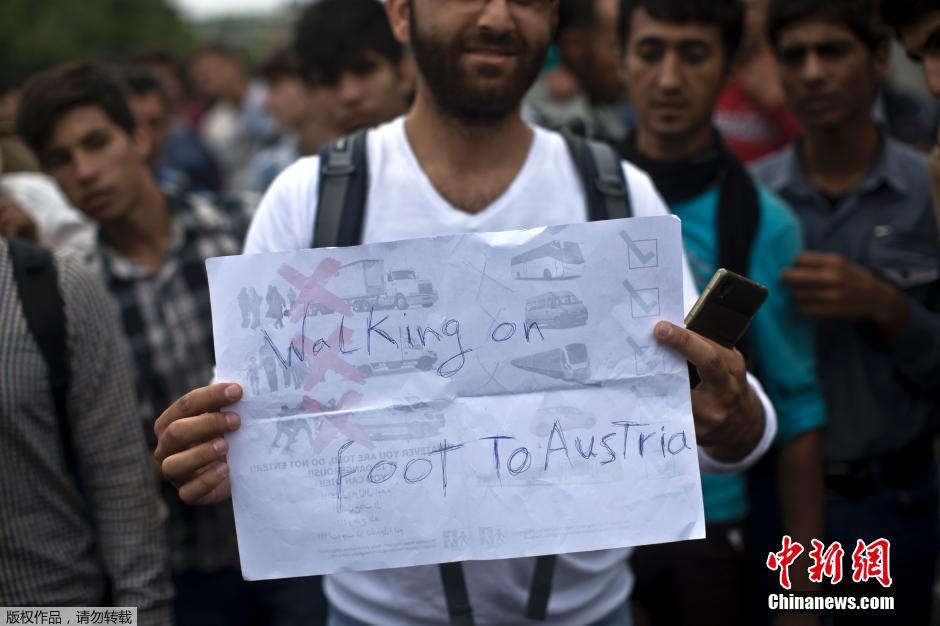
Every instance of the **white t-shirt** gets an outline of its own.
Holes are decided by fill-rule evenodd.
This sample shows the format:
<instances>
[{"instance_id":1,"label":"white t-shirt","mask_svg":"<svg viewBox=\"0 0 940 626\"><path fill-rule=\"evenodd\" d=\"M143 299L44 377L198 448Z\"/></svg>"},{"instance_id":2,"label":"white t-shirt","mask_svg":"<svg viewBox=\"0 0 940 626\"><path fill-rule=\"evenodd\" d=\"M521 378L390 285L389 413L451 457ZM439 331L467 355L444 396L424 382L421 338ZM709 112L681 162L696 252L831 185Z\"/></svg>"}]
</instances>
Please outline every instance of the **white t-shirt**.
<instances>
[{"instance_id":1,"label":"white t-shirt","mask_svg":"<svg viewBox=\"0 0 940 626\"><path fill-rule=\"evenodd\" d=\"M480 213L470 214L454 208L435 189L420 166L405 134L403 117L371 131L368 138L370 188L362 243L369 243L461 233L501 231L584 222L588 215L579 177L561 136L536 128L533 144L521 171L506 192ZM365 572L345 572L326 577L326 593L337 609L365 623L386 626L410 626L448 623L443 589L437 565ZM586 625L605 617L627 599L634 579L626 564L629 548L561 555L557 563L549 604L549 624ZM313 235L318 192L318 157L300 159L276 179L261 203L246 239L245 254L310 248ZM524 618L535 558L464 562L467 586L477 625L532 624ZM624 164L635 216L665 215L669 212L647 176L632 165ZM776 428L776 415L756 381L752 382L765 407L767 427L759 447L746 460L734 465L720 464L698 451L703 471L737 471L751 465L769 446ZM687 266L684 272L684 291L687 310L698 296Z\"/></svg>"},{"instance_id":2,"label":"white t-shirt","mask_svg":"<svg viewBox=\"0 0 940 626\"><path fill-rule=\"evenodd\" d=\"M43 174L31 172L20 172L0 175L0 197L8 196L34 220L37 226L40 244L55 251L76 255L83 258L94 249L96 242L97 226L76 209L71 206L53 179Z\"/></svg>"}]
</instances>

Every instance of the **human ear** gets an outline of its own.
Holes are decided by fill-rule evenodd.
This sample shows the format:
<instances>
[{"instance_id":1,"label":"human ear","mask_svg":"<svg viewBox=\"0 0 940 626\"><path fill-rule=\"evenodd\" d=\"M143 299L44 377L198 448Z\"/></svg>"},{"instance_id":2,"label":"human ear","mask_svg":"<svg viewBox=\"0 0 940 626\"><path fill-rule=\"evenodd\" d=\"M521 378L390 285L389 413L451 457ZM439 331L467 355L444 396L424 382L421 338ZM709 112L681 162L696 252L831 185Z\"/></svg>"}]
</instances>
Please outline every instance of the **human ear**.
<instances>
[{"instance_id":1,"label":"human ear","mask_svg":"<svg viewBox=\"0 0 940 626\"><path fill-rule=\"evenodd\" d=\"M386 11L392 31L397 41L403 45L410 45L411 39L410 25L411 7L411 0L387 0L385 4Z\"/></svg>"}]
</instances>

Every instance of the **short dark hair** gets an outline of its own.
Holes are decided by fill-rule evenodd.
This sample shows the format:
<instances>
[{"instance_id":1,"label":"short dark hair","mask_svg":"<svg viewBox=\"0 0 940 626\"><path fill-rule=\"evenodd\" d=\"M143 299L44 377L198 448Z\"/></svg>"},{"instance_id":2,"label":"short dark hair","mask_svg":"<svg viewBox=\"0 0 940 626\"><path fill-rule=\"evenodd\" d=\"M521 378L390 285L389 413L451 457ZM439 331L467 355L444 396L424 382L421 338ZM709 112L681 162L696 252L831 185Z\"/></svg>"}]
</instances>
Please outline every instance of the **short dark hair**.
<instances>
[{"instance_id":1,"label":"short dark hair","mask_svg":"<svg viewBox=\"0 0 940 626\"><path fill-rule=\"evenodd\" d=\"M729 63L735 58L741 46L744 32L745 10L742 0L621 0L620 12L620 30L624 45L630 31L633 15L637 9L642 8L653 18L660 21L684 24L697 23L717 26L721 33L726 58Z\"/></svg>"},{"instance_id":2,"label":"short dark hair","mask_svg":"<svg viewBox=\"0 0 940 626\"><path fill-rule=\"evenodd\" d=\"M403 47L394 37L383 6L378 0L318 0L304 10L297 24L294 46L304 78L310 82L326 84L335 84L344 70L364 52L373 51L395 64L402 60L404 52Z\"/></svg>"},{"instance_id":3,"label":"short dark hair","mask_svg":"<svg viewBox=\"0 0 940 626\"><path fill-rule=\"evenodd\" d=\"M889 26L895 28L900 28L913 23L921 16L932 10L940 10L940 7L935 0L882 0L881 7L881 16L884 22Z\"/></svg>"},{"instance_id":4,"label":"short dark hair","mask_svg":"<svg viewBox=\"0 0 940 626\"><path fill-rule=\"evenodd\" d=\"M34 152L41 153L45 148L53 128L60 118L74 108L87 105L99 107L109 119L130 136L135 132L135 121L120 81L113 71L97 64L70 64L44 71L31 78L24 87L16 122L17 132Z\"/></svg>"},{"instance_id":5,"label":"short dark hair","mask_svg":"<svg viewBox=\"0 0 940 626\"><path fill-rule=\"evenodd\" d=\"M120 68L120 75L128 95L135 96L145 96L151 93L156 93L166 107L170 106L169 98L162 84L152 72L143 66L131 65Z\"/></svg>"},{"instance_id":6,"label":"short dark hair","mask_svg":"<svg viewBox=\"0 0 940 626\"><path fill-rule=\"evenodd\" d=\"M778 47L780 35L784 29L795 23L811 19L817 19L841 25L847 28L872 51L887 41L888 37L883 25L878 19L876 0L771 0L768 9L766 31L768 39L774 49Z\"/></svg>"},{"instance_id":7,"label":"short dark hair","mask_svg":"<svg viewBox=\"0 0 940 626\"><path fill-rule=\"evenodd\" d=\"M158 48L143 51L133 56L130 61L134 65L150 68L157 66L167 69L185 88L187 79L185 69L179 57L169 50Z\"/></svg>"},{"instance_id":8,"label":"short dark hair","mask_svg":"<svg viewBox=\"0 0 940 626\"><path fill-rule=\"evenodd\" d=\"M296 53L292 47L282 47L275 50L264 59L259 68L259 74L267 83L272 83L284 78L302 78L302 74Z\"/></svg>"},{"instance_id":9,"label":"short dark hair","mask_svg":"<svg viewBox=\"0 0 940 626\"><path fill-rule=\"evenodd\" d=\"M564 32L573 28L590 28L594 26L596 17L595 4L596 0L559 0L558 21L556 33L556 37L561 36Z\"/></svg>"}]
</instances>

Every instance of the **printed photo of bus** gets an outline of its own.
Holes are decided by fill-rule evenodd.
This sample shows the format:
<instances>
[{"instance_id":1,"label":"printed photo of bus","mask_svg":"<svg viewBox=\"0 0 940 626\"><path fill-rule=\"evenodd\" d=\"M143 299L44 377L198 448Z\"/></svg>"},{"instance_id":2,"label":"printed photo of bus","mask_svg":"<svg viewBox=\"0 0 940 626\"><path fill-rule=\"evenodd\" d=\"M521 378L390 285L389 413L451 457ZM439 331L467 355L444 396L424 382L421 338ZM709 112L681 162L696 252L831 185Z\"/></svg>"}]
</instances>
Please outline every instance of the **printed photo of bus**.
<instances>
[{"instance_id":1,"label":"printed photo of bus","mask_svg":"<svg viewBox=\"0 0 940 626\"><path fill-rule=\"evenodd\" d=\"M511 273L514 278L522 280L557 280L575 278L583 275L585 262L578 243L555 240L516 256L511 259Z\"/></svg>"},{"instance_id":2,"label":"printed photo of bus","mask_svg":"<svg viewBox=\"0 0 940 626\"><path fill-rule=\"evenodd\" d=\"M565 381L585 383L590 379L590 363L586 345L582 343L567 344L564 349L558 348L523 357L512 359L511 364L516 368Z\"/></svg>"},{"instance_id":3,"label":"printed photo of bus","mask_svg":"<svg viewBox=\"0 0 940 626\"><path fill-rule=\"evenodd\" d=\"M582 301L570 291L560 291L556 292L550 292L526 300L525 322L527 327L534 322L541 328L567 329L586 325L588 318L588 312Z\"/></svg>"}]
</instances>

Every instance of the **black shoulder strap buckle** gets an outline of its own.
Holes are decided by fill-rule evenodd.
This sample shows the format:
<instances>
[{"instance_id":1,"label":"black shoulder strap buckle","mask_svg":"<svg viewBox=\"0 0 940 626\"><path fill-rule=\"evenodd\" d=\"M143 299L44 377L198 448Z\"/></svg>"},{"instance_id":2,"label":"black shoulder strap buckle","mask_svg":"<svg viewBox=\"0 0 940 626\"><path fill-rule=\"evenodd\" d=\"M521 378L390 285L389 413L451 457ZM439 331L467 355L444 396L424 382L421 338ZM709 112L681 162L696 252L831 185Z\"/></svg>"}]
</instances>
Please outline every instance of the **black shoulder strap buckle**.
<instances>
[{"instance_id":1,"label":"black shoulder strap buckle","mask_svg":"<svg viewBox=\"0 0 940 626\"><path fill-rule=\"evenodd\" d=\"M368 189L367 131L360 131L350 136L340 139L324 147L320 154L320 165L315 226L312 242L314 248L358 245L361 239Z\"/></svg>"},{"instance_id":2,"label":"black shoulder strap buckle","mask_svg":"<svg viewBox=\"0 0 940 626\"><path fill-rule=\"evenodd\" d=\"M461 562L440 563L439 569L451 626L475 626L474 618Z\"/></svg>"},{"instance_id":3,"label":"black shoulder strap buckle","mask_svg":"<svg viewBox=\"0 0 940 626\"><path fill-rule=\"evenodd\" d=\"M595 184L598 191L606 196L613 198L623 198L626 194L626 188L624 182L621 178L614 178L606 177L602 175L598 175Z\"/></svg>"},{"instance_id":4,"label":"black shoulder strap buckle","mask_svg":"<svg viewBox=\"0 0 940 626\"><path fill-rule=\"evenodd\" d=\"M623 170L620 158L613 148L601 142L585 139L568 131L561 131L562 136L570 153L581 181L587 202L590 221L599 221L632 217L632 208L629 189Z\"/></svg>"},{"instance_id":5,"label":"black shoulder strap buckle","mask_svg":"<svg viewBox=\"0 0 940 626\"><path fill-rule=\"evenodd\" d=\"M356 167L353 161L353 151L356 141L356 136L351 137L344 137L331 144L328 156L322 163L323 173L328 176L348 176L355 172Z\"/></svg>"}]
</instances>

